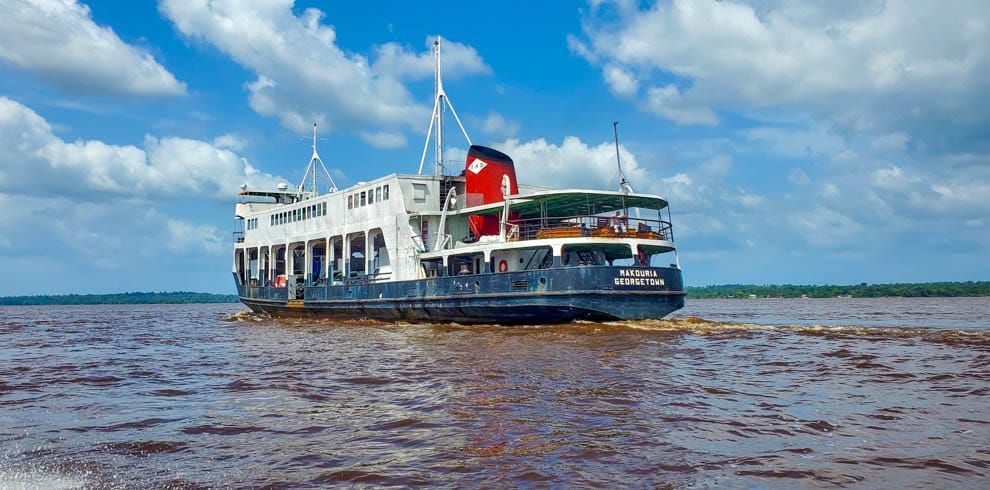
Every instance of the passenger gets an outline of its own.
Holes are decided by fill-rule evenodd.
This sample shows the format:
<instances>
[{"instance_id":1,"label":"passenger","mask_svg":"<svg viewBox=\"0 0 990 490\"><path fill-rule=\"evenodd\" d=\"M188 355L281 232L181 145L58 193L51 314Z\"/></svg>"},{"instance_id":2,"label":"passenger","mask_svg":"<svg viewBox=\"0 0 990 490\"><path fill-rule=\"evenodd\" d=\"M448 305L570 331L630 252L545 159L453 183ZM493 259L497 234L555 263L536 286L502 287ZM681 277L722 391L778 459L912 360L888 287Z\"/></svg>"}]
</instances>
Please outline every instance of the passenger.
<instances>
[{"instance_id":1,"label":"passenger","mask_svg":"<svg viewBox=\"0 0 990 490\"><path fill-rule=\"evenodd\" d=\"M616 211L612 219L612 223L611 223L614 234L621 234L626 232L628 228L626 216L618 211Z\"/></svg>"},{"instance_id":2,"label":"passenger","mask_svg":"<svg viewBox=\"0 0 990 490\"><path fill-rule=\"evenodd\" d=\"M471 273L466 263L462 263L458 272L458 275L467 275L471 274Z\"/></svg>"}]
</instances>

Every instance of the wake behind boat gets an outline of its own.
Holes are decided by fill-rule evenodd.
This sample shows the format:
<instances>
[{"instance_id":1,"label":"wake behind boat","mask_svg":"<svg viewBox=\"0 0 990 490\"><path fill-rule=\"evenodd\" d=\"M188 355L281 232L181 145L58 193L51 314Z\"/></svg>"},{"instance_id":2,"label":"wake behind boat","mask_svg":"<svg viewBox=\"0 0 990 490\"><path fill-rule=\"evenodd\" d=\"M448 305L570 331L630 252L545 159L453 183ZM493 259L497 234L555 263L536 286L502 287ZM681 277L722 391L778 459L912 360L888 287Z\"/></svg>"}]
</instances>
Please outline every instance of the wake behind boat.
<instances>
[{"instance_id":1,"label":"wake behind boat","mask_svg":"<svg viewBox=\"0 0 990 490\"><path fill-rule=\"evenodd\" d=\"M441 322L519 324L568 322L574 320L622 320L660 318L684 306L684 293L667 200L655 195L637 194L620 182L620 191L554 190L519 184L511 157L494 149L471 144L461 175L445 175L442 154L442 112L445 104L458 119L444 92L440 77L440 39L435 44L435 104L426 144L435 127L436 175L422 175L425 147L418 175L393 174L338 191L317 152L314 126L313 155L298 191L282 183L273 191L242 190L235 212L233 272L240 300L252 310L278 316L309 316ZM327 193L317 192L317 175L321 169L329 182Z\"/></svg>"}]
</instances>

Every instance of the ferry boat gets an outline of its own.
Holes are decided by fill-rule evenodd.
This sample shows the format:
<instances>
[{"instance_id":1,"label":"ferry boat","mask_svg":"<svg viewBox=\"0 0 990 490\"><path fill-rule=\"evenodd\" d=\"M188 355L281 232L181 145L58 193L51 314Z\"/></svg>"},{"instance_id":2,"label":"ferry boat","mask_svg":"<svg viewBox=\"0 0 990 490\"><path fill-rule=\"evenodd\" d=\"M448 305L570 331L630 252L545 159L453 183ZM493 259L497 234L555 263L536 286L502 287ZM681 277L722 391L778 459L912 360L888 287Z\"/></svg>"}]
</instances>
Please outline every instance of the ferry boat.
<instances>
[{"instance_id":1,"label":"ferry boat","mask_svg":"<svg viewBox=\"0 0 990 490\"><path fill-rule=\"evenodd\" d=\"M253 311L269 315L486 324L540 324L587 320L593 321L659 319L684 306L684 291L667 201L660 196L634 193L622 175L616 139L620 184L616 191L542 188L518 183L512 157L494 149L472 144L442 87L439 38L434 44L434 108L418 173L389 175L338 190L318 154L315 125L311 158L301 185L291 189L284 183L271 190L242 189L236 205L232 271L240 300ZM462 173L445 176L442 135L443 111L449 107L469 145ZM423 165L435 128L435 174L423 175ZM321 174L326 176L326 193L317 190Z\"/></svg>"}]
</instances>

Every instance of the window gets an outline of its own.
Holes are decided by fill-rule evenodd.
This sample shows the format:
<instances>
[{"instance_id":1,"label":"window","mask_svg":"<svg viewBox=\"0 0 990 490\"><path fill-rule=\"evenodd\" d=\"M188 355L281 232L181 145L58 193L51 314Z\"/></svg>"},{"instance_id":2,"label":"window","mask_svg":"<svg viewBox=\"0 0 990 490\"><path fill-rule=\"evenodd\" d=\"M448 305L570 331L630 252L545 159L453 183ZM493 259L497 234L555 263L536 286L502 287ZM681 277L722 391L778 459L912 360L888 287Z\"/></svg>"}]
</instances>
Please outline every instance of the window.
<instances>
[{"instance_id":1,"label":"window","mask_svg":"<svg viewBox=\"0 0 990 490\"><path fill-rule=\"evenodd\" d=\"M377 187L375 190L376 197L376 201L381 201L382 199L382 189L381 187Z\"/></svg>"},{"instance_id":2,"label":"window","mask_svg":"<svg viewBox=\"0 0 990 490\"><path fill-rule=\"evenodd\" d=\"M365 206L366 204L366 192L362 191L360 194L360 206Z\"/></svg>"},{"instance_id":3,"label":"window","mask_svg":"<svg viewBox=\"0 0 990 490\"><path fill-rule=\"evenodd\" d=\"M353 209L353 195L348 195L348 209Z\"/></svg>"},{"instance_id":4,"label":"window","mask_svg":"<svg viewBox=\"0 0 990 490\"><path fill-rule=\"evenodd\" d=\"M421 203L426 201L427 191L428 189L426 184L414 183L413 186L413 198L415 202Z\"/></svg>"},{"instance_id":5,"label":"window","mask_svg":"<svg viewBox=\"0 0 990 490\"><path fill-rule=\"evenodd\" d=\"M383 198L384 200L388 200L389 198L389 187L387 184L383 186Z\"/></svg>"},{"instance_id":6,"label":"window","mask_svg":"<svg viewBox=\"0 0 990 490\"><path fill-rule=\"evenodd\" d=\"M368 203L369 205L373 203L374 201L374 191L373 189L369 189L368 194Z\"/></svg>"},{"instance_id":7,"label":"window","mask_svg":"<svg viewBox=\"0 0 990 490\"><path fill-rule=\"evenodd\" d=\"M308 218L308 207L306 207L301 209L301 219L304 220Z\"/></svg>"},{"instance_id":8,"label":"window","mask_svg":"<svg viewBox=\"0 0 990 490\"><path fill-rule=\"evenodd\" d=\"M274 214L272 215L270 215L270 226L274 226L275 221L274 218L275 218Z\"/></svg>"},{"instance_id":9,"label":"window","mask_svg":"<svg viewBox=\"0 0 990 490\"><path fill-rule=\"evenodd\" d=\"M327 204L328 203L324 202L322 204L321 216L325 216L327 211Z\"/></svg>"}]
</instances>

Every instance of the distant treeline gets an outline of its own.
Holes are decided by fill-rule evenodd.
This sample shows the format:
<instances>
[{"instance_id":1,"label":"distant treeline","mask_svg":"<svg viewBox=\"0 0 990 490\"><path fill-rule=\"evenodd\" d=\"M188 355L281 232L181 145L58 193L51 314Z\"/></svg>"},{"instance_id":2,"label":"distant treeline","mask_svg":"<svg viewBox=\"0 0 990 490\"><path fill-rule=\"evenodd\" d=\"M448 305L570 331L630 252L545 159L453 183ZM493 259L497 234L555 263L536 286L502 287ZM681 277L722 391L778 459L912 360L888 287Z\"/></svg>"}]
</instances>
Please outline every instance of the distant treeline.
<instances>
[{"instance_id":1,"label":"distant treeline","mask_svg":"<svg viewBox=\"0 0 990 490\"><path fill-rule=\"evenodd\" d=\"M808 297L812 298L853 297L971 297L990 296L990 281L971 282L957 282L874 284L862 283L858 285L726 285L685 288L688 298L747 298L753 296L759 297L792 298Z\"/></svg>"},{"instance_id":2,"label":"distant treeline","mask_svg":"<svg viewBox=\"0 0 990 490\"><path fill-rule=\"evenodd\" d=\"M81 305L104 304L179 304L202 303L236 303L238 299L237 295L230 295L189 292L132 292L131 293L101 294L40 295L26 296L0 297L0 305Z\"/></svg>"}]
</instances>

